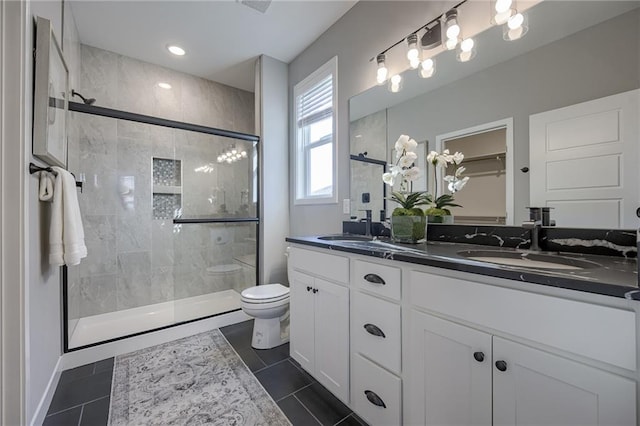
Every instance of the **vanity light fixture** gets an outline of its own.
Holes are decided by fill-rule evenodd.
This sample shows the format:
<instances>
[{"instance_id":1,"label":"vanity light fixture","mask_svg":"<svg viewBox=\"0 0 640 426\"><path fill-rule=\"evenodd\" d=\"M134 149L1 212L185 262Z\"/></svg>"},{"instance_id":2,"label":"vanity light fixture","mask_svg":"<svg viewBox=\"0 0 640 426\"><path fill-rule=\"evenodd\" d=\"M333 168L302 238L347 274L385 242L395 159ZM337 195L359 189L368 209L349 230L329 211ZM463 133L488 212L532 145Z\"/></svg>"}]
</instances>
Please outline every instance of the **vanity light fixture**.
<instances>
[{"instance_id":1,"label":"vanity light fixture","mask_svg":"<svg viewBox=\"0 0 640 426\"><path fill-rule=\"evenodd\" d=\"M392 93L396 93L400 91L402 87L402 78L403 77L398 74L394 75L390 78L389 86L389 89Z\"/></svg>"},{"instance_id":2,"label":"vanity light fixture","mask_svg":"<svg viewBox=\"0 0 640 426\"><path fill-rule=\"evenodd\" d=\"M475 43L472 38L467 38L462 41L459 46L457 50L456 59L460 62L465 62L469 61L475 57L476 53Z\"/></svg>"},{"instance_id":3,"label":"vanity light fixture","mask_svg":"<svg viewBox=\"0 0 640 426\"><path fill-rule=\"evenodd\" d=\"M435 73L435 62L433 59L429 58L421 62L420 71L419 69L419 74L421 78L428 78L432 77Z\"/></svg>"},{"instance_id":4,"label":"vanity light fixture","mask_svg":"<svg viewBox=\"0 0 640 426\"><path fill-rule=\"evenodd\" d=\"M504 40L508 41L512 41L517 40L523 37L528 31L528 21L526 15L521 13L517 13L508 19L507 24L503 28L503 36Z\"/></svg>"},{"instance_id":5,"label":"vanity light fixture","mask_svg":"<svg viewBox=\"0 0 640 426\"><path fill-rule=\"evenodd\" d=\"M420 62L419 56L420 54L417 43L418 41L418 37L416 33L410 34L407 38L408 49L407 54L407 59L409 60L410 68L415 70L419 66Z\"/></svg>"},{"instance_id":6,"label":"vanity light fixture","mask_svg":"<svg viewBox=\"0 0 640 426\"><path fill-rule=\"evenodd\" d=\"M385 54L380 54L376 57L378 66L376 79L378 85L381 85L385 83L387 79L388 75L388 70L386 67L385 62L385 58L386 60Z\"/></svg>"},{"instance_id":7,"label":"vanity light fixture","mask_svg":"<svg viewBox=\"0 0 640 426\"><path fill-rule=\"evenodd\" d=\"M173 54L177 56L184 56L185 54L186 53L184 49L176 45L168 45L167 48L168 51Z\"/></svg>"},{"instance_id":8,"label":"vanity light fixture","mask_svg":"<svg viewBox=\"0 0 640 426\"><path fill-rule=\"evenodd\" d=\"M495 25L501 25L506 23L510 17L516 13L513 0L490 0L491 14L491 23Z\"/></svg>"},{"instance_id":9,"label":"vanity light fixture","mask_svg":"<svg viewBox=\"0 0 640 426\"><path fill-rule=\"evenodd\" d=\"M447 50L453 50L457 45L459 41L459 37L461 33L461 29L458 20L458 12L456 8L453 8L445 13L444 24L444 31L446 40L444 45Z\"/></svg>"},{"instance_id":10,"label":"vanity light fixture","mask_svg":"<svg viewBox=\"0 0 640 426\"><path fill-rule=\"evenodd\" d=\"M158 85L160 88L168 90L172 88L172 87L169 83L163 82L159 82Z\"/></svg>"}]
</instances>

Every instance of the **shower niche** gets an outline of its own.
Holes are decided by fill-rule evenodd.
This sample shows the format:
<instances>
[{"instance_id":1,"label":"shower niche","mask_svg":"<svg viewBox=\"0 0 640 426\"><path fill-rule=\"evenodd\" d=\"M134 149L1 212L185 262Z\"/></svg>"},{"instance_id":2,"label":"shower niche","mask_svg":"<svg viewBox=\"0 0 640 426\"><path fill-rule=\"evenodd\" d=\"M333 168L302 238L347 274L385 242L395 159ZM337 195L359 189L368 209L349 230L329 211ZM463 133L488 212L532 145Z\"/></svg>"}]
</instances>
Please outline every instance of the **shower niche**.
<instances>
[{"instance_id":1,"label":"shower niche","mask_svg":"<svg viewBox=\"0 0 640 426\"><path fill-rule=\"evenodd\" d=\"M154 157L152 161L153 189L153 220L169 220L179 216L182 209L182 161L177 159L158 158Z\"/></svg>"}]
</instances>

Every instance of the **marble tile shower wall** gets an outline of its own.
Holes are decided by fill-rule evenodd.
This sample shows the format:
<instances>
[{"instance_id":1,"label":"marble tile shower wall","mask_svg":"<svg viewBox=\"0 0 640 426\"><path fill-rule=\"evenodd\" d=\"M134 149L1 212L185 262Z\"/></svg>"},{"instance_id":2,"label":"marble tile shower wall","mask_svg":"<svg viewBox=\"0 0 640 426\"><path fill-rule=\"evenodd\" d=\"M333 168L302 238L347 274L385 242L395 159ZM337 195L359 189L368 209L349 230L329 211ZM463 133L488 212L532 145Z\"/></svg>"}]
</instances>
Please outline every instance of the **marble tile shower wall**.
<instances>
[{"instance_id":1,"label":"marble tile shower wall","mask_svg":"<svg viewBox=\"0 0 640 426\"><path fill-rule=\"evenodd\" d=\"M246 160L231 164L218 165L215 158L233 141L229 139L84 114L73 113L69 123L77 137L69 142L70 169L86 178L84 191L79 197L89 255L78 267L69 268L67 304L79 307L69 311L69 319L88 316L198 295L231 288L239 290L254 283L255 273L251 267L236 261L238 257L255 255L255 225L228 226L192 225L174 225L171 220L153 220L152 158L180 159L182 168L182 200L184 215L210 215L220 211L225 200L230 213L240 209L241 194L249 191L250 170ZM250 133L254 131L253 94L196 77L180 73L100 49L82 45L80 90L85 96L97 98L96 105L192 123ZM236 273L211 274L210 267L225 264L242 264L242 269ZM215 167L210 173L196 172L196 168L209 164ZM161 89L157 85L160 80L170 83L172 90Z\"/></svg>"}]
</instances>

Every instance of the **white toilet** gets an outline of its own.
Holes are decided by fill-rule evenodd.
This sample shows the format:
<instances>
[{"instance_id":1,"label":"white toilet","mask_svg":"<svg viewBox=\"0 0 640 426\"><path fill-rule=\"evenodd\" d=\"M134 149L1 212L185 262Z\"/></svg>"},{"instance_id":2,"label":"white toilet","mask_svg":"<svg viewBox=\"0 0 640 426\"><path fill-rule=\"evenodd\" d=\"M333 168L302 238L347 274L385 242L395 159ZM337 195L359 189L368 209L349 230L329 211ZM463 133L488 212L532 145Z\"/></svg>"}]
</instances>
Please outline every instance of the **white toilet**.
<instances>
[{"instance_id":1,"label":"white toilet","mask_svg":"<svg viewBox=\"0 0 640 426\"><path fill-rule=\"evenodd\" d=\"M266 284L249 288L242 291L241 296L241 306L243 311L248 315L255 318L253 332L252 343L252 347L258 349L270 349L285 343L289 340L288 330L289 316L289 288L279 284Z\"/></svg>"}]
</instances>

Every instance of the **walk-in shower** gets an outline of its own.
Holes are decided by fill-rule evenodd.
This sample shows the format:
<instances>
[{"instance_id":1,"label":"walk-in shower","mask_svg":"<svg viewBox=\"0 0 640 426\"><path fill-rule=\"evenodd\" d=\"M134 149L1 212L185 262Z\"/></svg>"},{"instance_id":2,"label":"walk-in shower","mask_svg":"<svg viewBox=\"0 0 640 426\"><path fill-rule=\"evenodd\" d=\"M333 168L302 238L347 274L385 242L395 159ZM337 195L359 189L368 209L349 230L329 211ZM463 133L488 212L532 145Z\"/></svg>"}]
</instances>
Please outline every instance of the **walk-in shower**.
<instances>
[{"instance_id":1,"label":"walk-in shower","mask_svg":"<svg viewBox=\"0 0 640 426\"><path fill-rule=\"evenodd\" d=\"M71 125L76 133L69 145L69 164L84 187L79 200L89 255L80 265L66 268L64 275L65 320L66 324L65 350L71 350L240 309L240 291L257 283L259 177L257 136L77 103L71 103Z\"/></svg>"}]
</instances>

